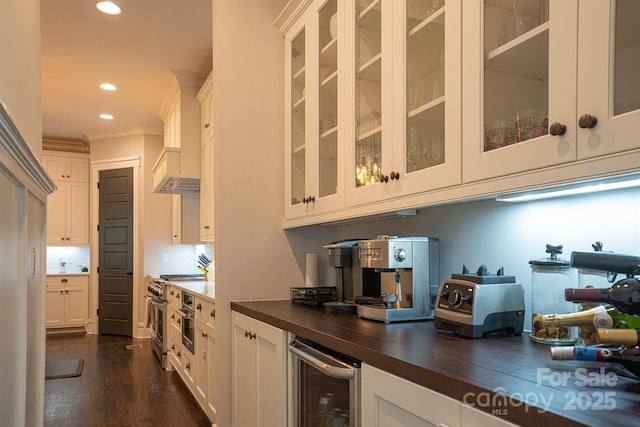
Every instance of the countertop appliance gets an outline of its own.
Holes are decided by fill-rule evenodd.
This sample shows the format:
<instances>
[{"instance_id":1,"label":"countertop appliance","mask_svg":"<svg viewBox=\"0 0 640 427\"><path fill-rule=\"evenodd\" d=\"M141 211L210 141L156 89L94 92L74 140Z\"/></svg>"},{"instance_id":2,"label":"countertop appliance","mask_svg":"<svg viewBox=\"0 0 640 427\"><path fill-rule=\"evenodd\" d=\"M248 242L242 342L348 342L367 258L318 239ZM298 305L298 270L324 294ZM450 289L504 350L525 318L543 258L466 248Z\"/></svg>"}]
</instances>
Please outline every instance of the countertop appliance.
<instances>
[{"instance_id":1,"label":"countertop appliance","mask_svg":"<svg viewBox=\"0 0 640 427\"><path fill-rule=\"evenodd\" d=\"M356 313L357 306L354 301L355 297L354 291L357 286L359 290L358 294L361 295L361 281L357 279L353 269L358 272L358 244L362 239L349 239L340 241L333 242L324 246L328 253L329 266L334 268L335 275L336 301L324 302L325 311L332 313Z\"/></svg>"},{"instance_id":2,"label":"countertop appliance","mask_svg":"<svg viewBox=\"0 0 640 427\"><path fill-rule=\"evenodd\" d=\"M452 274L451 278L443 280L439 289L435 305L434 326L439 329L452 331L462 336L474 338L493 336L522 335L523 329L525 308L524 301L524 287L517 282L514 276L505 275L501 267L496 274L488 273L487 267L483 265L473 275L464 265L462 274Z\"/></svg>"},{"instance_id":3,"label":"countertop appliance","mask_svg":"<svg viewBox=\"0 0 640 427\"><path fill-rule=\"evenodd\" d=\"M336 287L291 287L290 292L291 302L315 306L322 306L324 303L332 301L337 301L337 296Z\"/></svg>"},{"instance_id":4,"label":"countertop appliance","mask_svg":"<svg viewBox=\"0 0 640 427\"><path fill-rule=\"evenodd\" d=\"M292 386L289 395L290 418L289 425L296 427L334 426L344 426L359 427L360 371L361 362L304 339L298 337L289 345L289 349L292 377Z\"/></svg>"},{"instance_id":5,"label":"countertop appliance","mask_svg":"<svg viewBox=\"0 0 640 427\"><path fill-rule=\"evenodd\" d=\"M439 282L439 239L431 237L402 237L382 235L375 239L360 241L358 245L359 268L364 272L358 275L364 278L362 284L364 297L356 297L358 316L368 319L389 322L433 319L433 310ZM379 286L380 291L376 298L367 297L369 285Z\"/></svg>"}]
</instances>

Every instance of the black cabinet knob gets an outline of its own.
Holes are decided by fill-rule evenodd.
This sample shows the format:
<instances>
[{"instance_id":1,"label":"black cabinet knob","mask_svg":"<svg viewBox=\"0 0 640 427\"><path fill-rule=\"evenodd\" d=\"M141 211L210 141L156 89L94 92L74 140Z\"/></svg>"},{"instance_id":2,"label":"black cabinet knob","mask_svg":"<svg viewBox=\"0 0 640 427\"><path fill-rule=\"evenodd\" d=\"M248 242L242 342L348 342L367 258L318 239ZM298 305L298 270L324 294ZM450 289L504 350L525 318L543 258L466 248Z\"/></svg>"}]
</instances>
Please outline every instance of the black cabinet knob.
<instances>
[{"instance_id":1,"label":"black cabinet knob","mask_svg":"<svg viewBox=\"0 0 640 427\"><path fill-rule=\"evenodd\" d=\"M566 127L565 125L558 122L553 122L555 123L552 123L549 129L549 133L554 136L559 136L564 135L566 131Z\"/></svg>"},{"instance_id":2,"label":"black cabinet knob","mask_svg":"<svg viewBox=\"0 0 640 427\"><path fill-rule=\"evenodd\" d=\"M392 171L390 175L390 179L393 180L399 179L400 175L399 172Z\"/></svg>"},{"instance_id":3,"label":"black cabinet knob","mask_svg":"<svg viewBox=\"0 0 640 427\"><path fill-rule=\"evenodd\" d=\"M579 122L578 123L580 128L584 129L591 128L595 127L597 123L597 117L593 116L589 114L584 114L579 118Z\"/></svg>"}]
</instances>

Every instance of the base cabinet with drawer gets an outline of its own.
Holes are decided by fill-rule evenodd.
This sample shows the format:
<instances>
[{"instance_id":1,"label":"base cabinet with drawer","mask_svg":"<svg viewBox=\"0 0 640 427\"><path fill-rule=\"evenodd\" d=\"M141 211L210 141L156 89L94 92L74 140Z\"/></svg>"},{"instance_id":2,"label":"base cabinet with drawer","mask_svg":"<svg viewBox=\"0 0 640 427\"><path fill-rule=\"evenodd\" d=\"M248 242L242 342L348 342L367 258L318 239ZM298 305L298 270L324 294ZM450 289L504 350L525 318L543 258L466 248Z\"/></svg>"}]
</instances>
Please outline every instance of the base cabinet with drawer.
<instances>
[{"instance_id":1,"label":"base cabinet with drawer","mask_svg":"<svg viewBox=\"0 0 640 427\"><path fill-rule=\"evenodd\" d=\"M215 302L196 297L195 324L195 335L194 340L196 369L195 386L194 390L196 398L208 417L215 423L216 417L216 394L217 368L217 340L215 322Z\"/></svg>"},{"instance_id":2,"label":"base cabinet with drawer","mask_svg":"<svg viewBox=\"0 0 640 427\"><path fill-rule=\"evenodd\" d=\"M80 326L85 326L88 322L88 299L89 275L69 275L67 276L48 276L46 280L46 307L45 324L47 328L54 328Z\"/></svg>"},{"instance_id":3,"label":"base cabinet with drawer","mask_svg":"<svg viewBox=\"0 0 640 427\"><path fill-rule=\"evenodd\" d=\"M287 332L234 311L232 315L232 426L238 427L249 426L286 426L286 357L285 353Z\"/></svg>"},{"instance_id":4,"label":"base cabinet with drawer","mask_svg":"<svg viewBox=\"0 0 640 427\"><path fill-rule=\"evenodd\" d=\"M361 401L362 425L374 427L424 427L429 426L452 427L478 427L482 426L505 427L515 425L463 404L459 401L371 366L363 363L362 368L362 390Z\"/></svg>"}]
</instances>

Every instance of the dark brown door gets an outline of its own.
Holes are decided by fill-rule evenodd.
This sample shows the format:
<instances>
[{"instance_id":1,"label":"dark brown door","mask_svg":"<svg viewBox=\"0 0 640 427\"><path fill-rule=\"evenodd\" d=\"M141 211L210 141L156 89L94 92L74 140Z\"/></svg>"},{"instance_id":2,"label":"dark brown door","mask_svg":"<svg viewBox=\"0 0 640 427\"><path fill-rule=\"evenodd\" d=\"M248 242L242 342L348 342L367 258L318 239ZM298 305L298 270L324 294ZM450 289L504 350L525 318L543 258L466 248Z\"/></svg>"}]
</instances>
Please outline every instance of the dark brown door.
<instances>
[{"instance_id":1,"label":"dark brown door","mask_svg":"<svg viewBox=\"0 0 640 427\"><path fill-rule=\"evenodd\" d=\"M99 316L99 334L105 334L132 336L133 300L133 168L118 169L101 171L99 175Z\"/></svg>"}]
</instances>

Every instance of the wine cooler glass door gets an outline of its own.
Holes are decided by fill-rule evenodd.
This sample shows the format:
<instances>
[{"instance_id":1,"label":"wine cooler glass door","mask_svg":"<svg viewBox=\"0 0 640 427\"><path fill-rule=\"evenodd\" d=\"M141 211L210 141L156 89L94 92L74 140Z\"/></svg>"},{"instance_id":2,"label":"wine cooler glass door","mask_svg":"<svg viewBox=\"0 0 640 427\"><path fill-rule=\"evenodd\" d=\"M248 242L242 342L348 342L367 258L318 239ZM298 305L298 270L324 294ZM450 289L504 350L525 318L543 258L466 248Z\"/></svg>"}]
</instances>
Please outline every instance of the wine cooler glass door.
<instances>
[{"instance_id":1,"label":"wine cooler glass door","mask_svg":"<svg viewBox=\"0 0 640 427\"><path fill-rule=\"evenodd\" d=\"M357 405L359 377L359 362L349 360L346 356L327 353L325 349L321 349L303 342L296 340L289 347L292 358L293 388L290 399L290 403L293 409L293 425L298 427L337 426L358 426L358 421Z\"/></svg>"}]
</instances>

